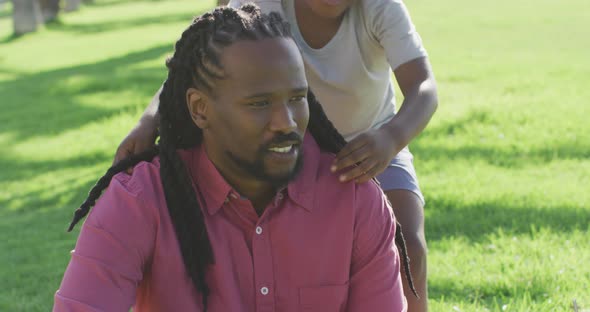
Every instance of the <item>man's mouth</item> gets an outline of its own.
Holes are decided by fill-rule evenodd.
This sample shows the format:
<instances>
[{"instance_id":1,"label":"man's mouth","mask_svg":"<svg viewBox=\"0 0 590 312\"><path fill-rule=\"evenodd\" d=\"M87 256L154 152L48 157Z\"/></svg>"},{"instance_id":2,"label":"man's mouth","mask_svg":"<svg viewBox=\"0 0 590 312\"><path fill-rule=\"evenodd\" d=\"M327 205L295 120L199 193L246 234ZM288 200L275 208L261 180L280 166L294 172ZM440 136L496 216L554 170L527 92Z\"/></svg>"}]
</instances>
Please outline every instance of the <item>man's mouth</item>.
<instances>
[{"instance_id":1,"label":"man's mouth","mask_svg":"<svg viewBox=\"0 0 590 312\"><path fill-rule=\"evenodd\" d=\"M292 144L290 145L289 145L281 147L270 147L268 150L272 152L279 153L287 153L291 152L291 151L294 147L294 145Z\"/></svg>"}]
</instances>

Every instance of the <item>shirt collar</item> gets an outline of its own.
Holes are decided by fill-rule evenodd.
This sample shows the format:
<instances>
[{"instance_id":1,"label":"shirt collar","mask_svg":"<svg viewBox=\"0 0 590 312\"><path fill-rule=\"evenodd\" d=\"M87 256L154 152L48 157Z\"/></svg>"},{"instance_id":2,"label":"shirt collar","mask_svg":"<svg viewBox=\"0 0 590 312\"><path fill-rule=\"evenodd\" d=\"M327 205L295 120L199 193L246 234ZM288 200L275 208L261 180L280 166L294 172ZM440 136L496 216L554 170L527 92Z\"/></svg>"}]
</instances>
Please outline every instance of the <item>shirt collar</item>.
<instances>
[{"instance_id":1,"label":"shirt collar","mask_svg":"<svg viewBox=\"0 0 590 312\"><path fill-rule=\"evenodd\" d=\"M198 146L188 150L182 150L178 152L185 163L197 195L201 199L199 202L205 205L209 214L213 215L222 207L226 200L232 192L232 188L225 180L208 157L203 146Z\"/></svg>"},{"instance_id":2,"label":"shirt collar","mask_svg":"<svg viewBox=\"0 0 590 312\"><path fill-rule=\"evenodd\" d=\"M179 150L179 154L185 163L191 179L199 197L203 199L200 202L205 204L207 210L210 215L216 214L223 206L229 196L238 194L225 180L208 157L206 152L202 145L188 150ZM303 165L298 175L286 186L288 197L293 201L306 210L312 212L315 199L313 187L317 179L317 175L320 158L320 148L309 133L305 135L303 145Z\"/></svg>"},{"instance_id":3,"label":"shirt collar","mask_svg":"<svg viewBox=\"0 0 590 312\"><path fill-rule=\"evenodd\" d=\"M304 136L303 149L303 165L299 173L292 182L288 184L287 188L288 196L295 202L309 212L313 211L315 199L315 191L314 187L316 184L319 164L321 155L319 146L309 132Z\"/></svg>"}]
</instances>

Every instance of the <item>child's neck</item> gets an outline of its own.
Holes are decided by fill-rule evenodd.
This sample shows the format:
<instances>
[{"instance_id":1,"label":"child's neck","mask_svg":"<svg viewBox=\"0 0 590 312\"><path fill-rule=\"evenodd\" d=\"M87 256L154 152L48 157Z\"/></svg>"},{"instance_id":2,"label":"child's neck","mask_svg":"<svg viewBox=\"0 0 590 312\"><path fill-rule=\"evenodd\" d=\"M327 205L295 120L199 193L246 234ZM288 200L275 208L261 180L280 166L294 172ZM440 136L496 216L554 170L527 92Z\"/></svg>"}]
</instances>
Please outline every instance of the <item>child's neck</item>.
<instances>
[{"instance_id":1,"label":"child's neck","mask_svg":"<svg viewBox=\"0 0 590 312\"><path fill-rule=\"evenodd\" d=\"M337 18L326 18L316 14L302 1L294 0L295 16L299 30L304 40L308 46L314 49L320 49L330 42L330 41L336 34L342 22L344 15L343 14Z\"/></svg>"}]
</instances>

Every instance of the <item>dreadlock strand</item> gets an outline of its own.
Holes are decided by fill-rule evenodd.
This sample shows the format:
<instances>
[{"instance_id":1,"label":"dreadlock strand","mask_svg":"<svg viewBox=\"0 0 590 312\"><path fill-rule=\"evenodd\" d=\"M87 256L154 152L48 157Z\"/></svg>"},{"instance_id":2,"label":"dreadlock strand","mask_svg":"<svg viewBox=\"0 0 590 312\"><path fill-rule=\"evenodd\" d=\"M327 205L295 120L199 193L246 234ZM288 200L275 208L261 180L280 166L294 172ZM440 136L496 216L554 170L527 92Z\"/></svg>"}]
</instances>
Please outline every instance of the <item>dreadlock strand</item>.
<instances>
[{"instance_id":1,"label":"dreadlock strand","mask_svg":"<svg viewBox=\"0 0 590 312\"><path fill-rule=\"evenodd\" d=\"M173 147L167 146L162 148L160 154L161 164L160 168L164 191L169 213L176 233L185 268L197 291L202 295L203 305L206 309L207 303L207 296L209 290L205 282L205 267L212 262L212 250L207 236L206 235L204 220L202 212L182 161ZM197 244L192 240L197 237Z\"/></svg>"},{"instance_id":2,"label":"dreadlock strand","mask_svg":"<svg viewBox=\"0 0 590 312\"><path fill-rule=\"evenodd\" d=\"M337 154L347 143L343 136L339 133L327 117L323 109L310 89L307 97L310 113L308 128L310 132L318 144L322 149L331 153Z\"/></svg>"},{"instance_id":3,"label":"dreadlock strand","mask_svg":"<svg viewBox=\"0 0 590 312\"><path fill-rule=\"evenodd\" d=\"M405 239L402 233L402 227L400 223L396 221L395 241L397 246L400 251L405 274L407 280L410 288L416 298L420 299L420 296L415 288L411 274L410 265L410 259L407 250L406 246Z\"/></svg>"}]
</instances>

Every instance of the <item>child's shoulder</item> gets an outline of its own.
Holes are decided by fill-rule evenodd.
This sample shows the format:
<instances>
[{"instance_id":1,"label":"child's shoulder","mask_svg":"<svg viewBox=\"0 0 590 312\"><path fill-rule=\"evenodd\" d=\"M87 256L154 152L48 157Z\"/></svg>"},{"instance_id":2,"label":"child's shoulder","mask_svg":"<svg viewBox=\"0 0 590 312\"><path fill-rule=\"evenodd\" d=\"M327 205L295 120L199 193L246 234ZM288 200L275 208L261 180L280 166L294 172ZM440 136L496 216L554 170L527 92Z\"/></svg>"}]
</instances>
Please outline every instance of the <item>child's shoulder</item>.
<instances>
[{"instance_id":1,"label":"child's shoulder","mask_svg":"<svg viewBox=\"0 0 590 312\"><path fill-rule=\"evenodd\" d=\"M403 2L400 0L366 0L364 1L359 1L357 8L361 10L366 17L375 17L381 15L388 14L392 12L403 10L404 8Z\"/></svg>"}]
</instances>

